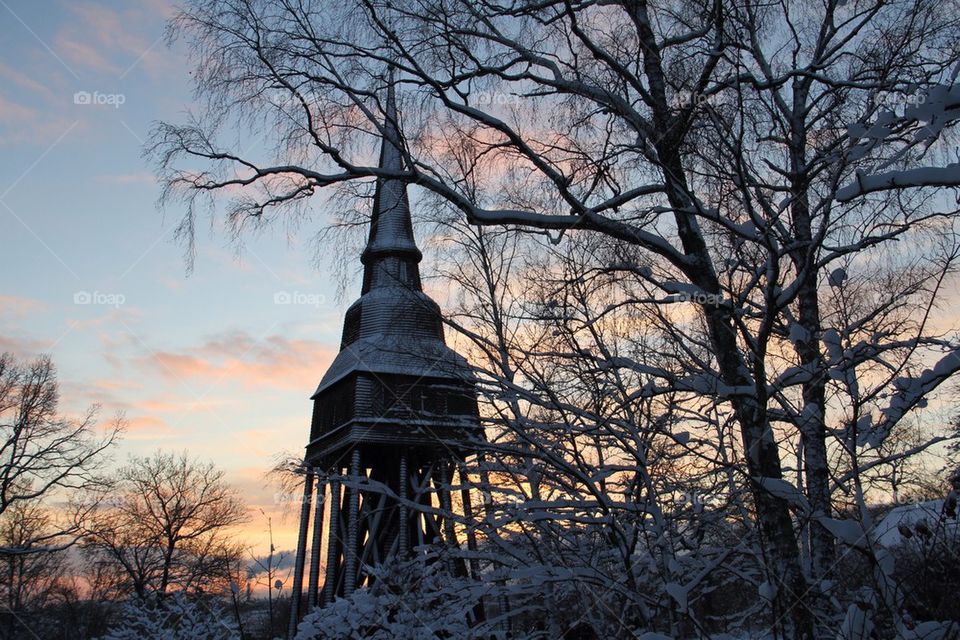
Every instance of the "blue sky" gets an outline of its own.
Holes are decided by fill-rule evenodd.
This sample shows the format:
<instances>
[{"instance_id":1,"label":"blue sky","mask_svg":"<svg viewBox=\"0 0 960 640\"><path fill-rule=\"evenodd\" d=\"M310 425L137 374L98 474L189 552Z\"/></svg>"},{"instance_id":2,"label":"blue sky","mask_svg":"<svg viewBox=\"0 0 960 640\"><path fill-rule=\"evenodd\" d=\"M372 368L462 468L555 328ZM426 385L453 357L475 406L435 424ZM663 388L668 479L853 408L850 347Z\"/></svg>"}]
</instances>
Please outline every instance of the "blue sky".
<instances>
[{"instance_id":1,"label":"blue sky","mask_svg":"<svg viewBox=\"0 0 960 640\"><path fill-rule=\"evenodd\" d=\"M160 191L140 150L154 120L180 121L191 103L189 64L181 47L168 47L162 35L173 5L161 0L118 2L0 1L0 231L4 246L0 263L0 348L25 358L49 352L59 369L65 412L79 412L92 403L101 403L104 421L117 411L125 411L130 430L116 453L118 459L163 448L181 450L215 461L244 492L252 508L277 513L273 492L261 479L276 453L304 446L310 418L309 396L338 347L342 311L349 300L337 300L332 275L315 265L309 239L320 225L321 210L294 236L281 224L246 238L239 255L227 236L204 219L200 223L194 272L187 274L182 244L174 241L172 233L183 211L174 205L161 214L155 206ZM266 523L254 521L249 527L256 546ZM292 542L290 526L280 526L278 546ZM274 297L285 292L302 304L277 304Z\"/></svg>"}]
</instances>

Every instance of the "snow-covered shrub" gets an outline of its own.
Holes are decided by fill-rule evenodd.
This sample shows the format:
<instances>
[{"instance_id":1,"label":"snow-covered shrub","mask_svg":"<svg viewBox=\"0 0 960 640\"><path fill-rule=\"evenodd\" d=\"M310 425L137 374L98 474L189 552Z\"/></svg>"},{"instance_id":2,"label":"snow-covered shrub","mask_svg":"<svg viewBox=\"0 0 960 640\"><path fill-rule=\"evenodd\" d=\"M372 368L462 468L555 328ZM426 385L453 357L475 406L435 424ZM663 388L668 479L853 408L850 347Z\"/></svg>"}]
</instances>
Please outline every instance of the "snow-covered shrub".
<instances>
[{"instance_id":1,"label":"snow-covered shrub","mask_svg":"<svg viewBox=\"0 0 960 640\"><path fill-rule=\"evenodd\" d=\"M214 599L190 597L180 591L160 598L154 596L144 599L134 598L123 604L116 623L100 640L236 640L240 638L235 621L230 613Z\"/></svg>"},{"instance_id":2,"label":"snow-covered shrub","mask_svg":"<svg viewBox=\"0 0 960 640\"><path fill-rule=\"evenodd\" d=\"M332 603L305 616L299 625L296 640L433 640L437 638L455 638L467 640L490 636L488 631L480 635L468 619L470 608L479 600L478 583L451 576L443 562L435 558L430 561L420 558L415 560L379 569L373 587L357 590L352 596L337 599Z\"/></svg>"},{"instance_id":3,"label":"snow-covered shrub","mask_svg":"<svg viewBox=\"0 0 960 640\"><path fill-rule=\"evenodd\" d=\"M957 525L957 495L952 491L945 501L935 502L940 512L914 522L906 522L900 525L901 544L893 549L896 562L896 578L904 596L904 607L912 618L918 620L960 620L960 602L956 595L960 589L960 557L956 551L960 546L960 529Z\"/></svg>"}]
</instances>

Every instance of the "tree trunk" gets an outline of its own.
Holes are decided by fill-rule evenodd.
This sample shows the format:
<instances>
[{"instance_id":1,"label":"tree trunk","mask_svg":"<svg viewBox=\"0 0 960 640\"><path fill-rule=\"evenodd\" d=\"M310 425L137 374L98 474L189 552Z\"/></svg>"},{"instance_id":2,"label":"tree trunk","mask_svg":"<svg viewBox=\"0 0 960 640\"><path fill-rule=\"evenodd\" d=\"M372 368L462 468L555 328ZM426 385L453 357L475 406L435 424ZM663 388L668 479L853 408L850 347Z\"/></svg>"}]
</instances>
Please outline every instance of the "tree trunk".
<instances>
[{"instance_id":1,"label":"tree trunk","mask_svg":"<svg viewBox=\"0 0 960 640\"><path fill-rule=\"evenodd\" d=\"M703 305L711 342L723 382L730 387L753 389L753 395L736 394L730 399L740 429L750 477L783 479L779 451L766 410L765 371L761 355L757 355L752 363L753 375L740 351L731 309L722 305ZM807 590L807 582L802 570L798 545L787 501L771 494L754 481L751 485L756 504L756 514L764 541L770 545L771 564L768 568L770 575L778 579L777 599L784 614L788 612L793 623L795 639L813 639L813 620L804 600ZM720 286L705 241L693 215L685 212L693 205L688 196L682 164L676 152L679 145L667 137L660 142L657 151L664 163L668 197L676 212L677 227L685 254L696 258L698 264L686 273L694 285L709 293L719 294Z\"/></svg>"},{"instance_id":2,"label":"tree trunk","mask_svg":"<svg viewBox=\"0 0 960 640\"><path fill-rule=\"evenodd\" d=\"M658 43L652 29L647 4L644 0L626 3L641 41L645 76L648 80L654 131L664 133L652 141L657 154L684 254L695 261L684 270L691 283L708 293L719 295L721 288L703 233L692 211L697 204L691 198L681 157L682 139L667 98L666 85ZM750 368L739 348L732 310L728 306L704 304L703 308L712 345L723 382L731 387L752 389L754 394L735 394L730 400L740 429L750 477L782 479L779 450L766 411L766 381L762 354L755 355ZM798 544L787 501L769 493L754 480L751 484L763 541L769 545L770 559L769 573L778 580L777 599L784 616L789 615L794 627L794 637L800 640L813 640L813 620L804 600L808 585L801 567Z\"/></svg>"},{"instance_id":3,"label":"tree trunk","mask_svg":"<svg viewBox=\"0 0 960 640\"><path fill-rule=\"evenodd\" d=\"M808 90L804 80L795 84L790 143L792 229L799 244L792 257L800 283L798 291L798 320L805 333L795 346L802 366L810 375L802 384L803 405L799 428L804 458L806 490L812 513L809 529L809 541L811 553L811 573L816 578L827 577L833 563L834 553L833 535L819 523L818 517L831 515L825 420L826 404L825 394L826 366L820 349L821 321L818 288L817 251L812 239L812 225L809 201L809 181L806 172L806 124L800 115L806 108Z\"/></svg>"}]
</instances>

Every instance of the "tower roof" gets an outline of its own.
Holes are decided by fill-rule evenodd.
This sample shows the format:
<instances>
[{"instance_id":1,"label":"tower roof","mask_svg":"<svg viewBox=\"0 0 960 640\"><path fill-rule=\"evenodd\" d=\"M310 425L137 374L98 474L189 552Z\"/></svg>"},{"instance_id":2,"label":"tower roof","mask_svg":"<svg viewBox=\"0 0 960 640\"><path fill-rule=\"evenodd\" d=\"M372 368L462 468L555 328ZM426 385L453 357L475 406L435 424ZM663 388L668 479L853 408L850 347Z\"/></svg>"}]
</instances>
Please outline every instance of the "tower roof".
<instances>
[{"instance_id":1,"label":"tower roof","mask_svg":"<svg viewBox=\"0 0 960 640\"><path fill-rule=\"evenodd\" d=\"M408 267L394 276L401 278L404 285L420 290L418 265L422 257L414 239L406 185L402 180L394 178L378 178L368 241L361 260L365 267L362 293L366 293L372 288L379 286L391 286L389 279L377 277L391 259L402 259ZM404 171L402 138L400 133L396 105L394 76L391 70L387 92L379 168L397 173Z\"/></svg>"},{"instance_id":2,"label":"tower roof","mask_svg":"<svg viewBox=\"0 0 960 640\"><path fill-rule=\"evenodd\" d=\"M361 258L364 268L361 297L347 310L340 352L322 379L313 398L353 372L414 376L418 378L445 378L470 379L469 368L465 360L445 344L440 309L422 290L419 267L422 256L415 243L406 184L399 178L377 178L368 242ZM391 72L387 93L379 167L394 172L404 171L403 140L399 126L393 76Z\"/></svg>"}]
</instances>

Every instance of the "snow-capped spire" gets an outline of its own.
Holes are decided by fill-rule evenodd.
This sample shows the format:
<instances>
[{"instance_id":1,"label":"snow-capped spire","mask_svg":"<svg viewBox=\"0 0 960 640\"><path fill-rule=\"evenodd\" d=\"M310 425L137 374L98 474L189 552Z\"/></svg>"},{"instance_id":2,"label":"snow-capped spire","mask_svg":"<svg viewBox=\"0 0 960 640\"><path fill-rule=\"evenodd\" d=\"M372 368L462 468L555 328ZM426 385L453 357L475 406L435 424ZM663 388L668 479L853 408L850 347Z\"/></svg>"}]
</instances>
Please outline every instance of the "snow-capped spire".
<instances>
[{"instance_id":1,"label":"snow-capped spire","mask_svg":"<svg viewBox=\"0 0 960 640\"><path fill-rule=\"evenodd\" d=\"M365 267L362 294L373 288L388 286L399 286L421 290L418 263L423 258L414 241L406 184L402 180L390 178L379 178L377 182L369 238L361 259ZM394 73L392 68L389 72L382 145L378 167L393 172L402 172L405 166L402 152L403 144L397 116Z\"/></svg>"},{"instance_id":2,"label":"snow-capped spire","mask_svg":"<svg viewBox=\"0 0 960 640\"><path fill-rule=\"evenodd\" d=\"M364 278L361 296L346 311L340 352L324 376L315 394L315 398L351 375L360 372L430 378L470 379L469 368L465 360L445 344L441 311L438 305L422 289L418 265L423 257L415 243L405 181L395 178L379 178L377 182L369 238L361 259L364 266ZM404 172L403 141L398 123L393 76L391 72L385 106L385 122L382 128L383 138L379 166L392 173Z\"/></svg>"}]
</instances>

